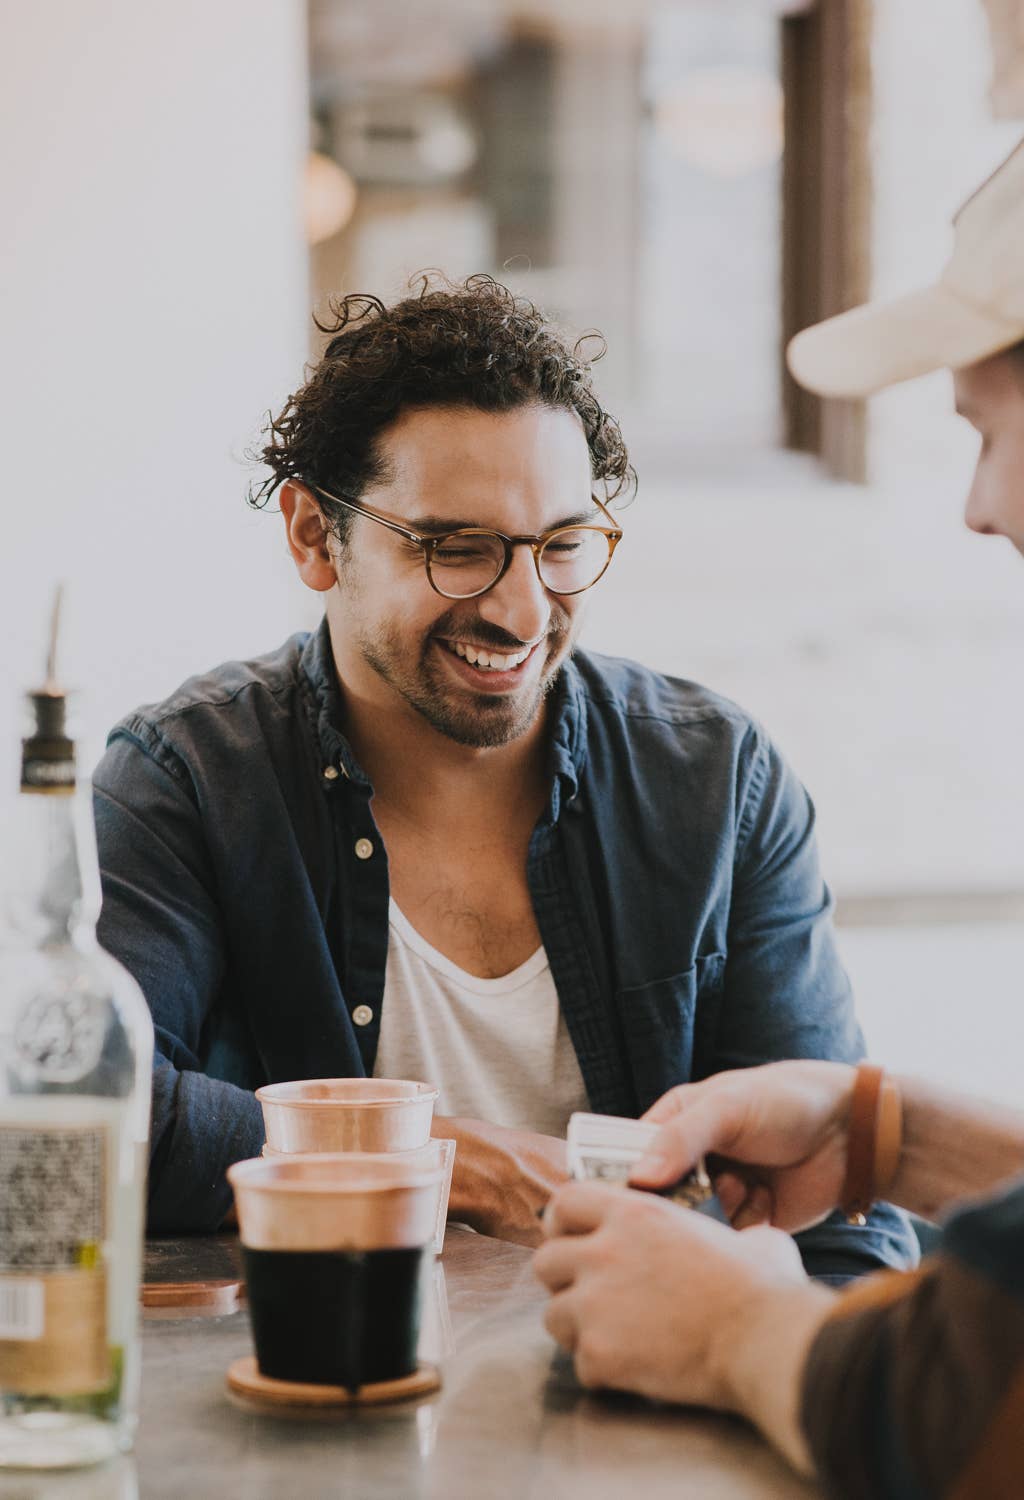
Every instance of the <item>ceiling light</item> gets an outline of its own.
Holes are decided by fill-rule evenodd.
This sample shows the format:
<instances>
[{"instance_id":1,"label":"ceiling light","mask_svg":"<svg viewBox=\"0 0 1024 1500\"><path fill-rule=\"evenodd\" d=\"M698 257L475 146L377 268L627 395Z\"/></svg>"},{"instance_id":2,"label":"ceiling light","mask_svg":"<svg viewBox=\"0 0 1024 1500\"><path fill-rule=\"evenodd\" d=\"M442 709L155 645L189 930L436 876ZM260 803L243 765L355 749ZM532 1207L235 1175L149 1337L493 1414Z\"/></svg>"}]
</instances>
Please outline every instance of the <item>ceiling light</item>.
<instances>
[{"instance_id":1,"label":"ceiling light","mask_svg":"<svg viewBox=\"0 0 1024 1500\"><path fill-rule=\"evenodd\" d=\"M310 151L306 161L304 185L304 213L307 242L311 245L315 245L339 233L350 221L356 205L357 189L352 177L332 158L320 152Z\"/></svg>"}]
</instances>

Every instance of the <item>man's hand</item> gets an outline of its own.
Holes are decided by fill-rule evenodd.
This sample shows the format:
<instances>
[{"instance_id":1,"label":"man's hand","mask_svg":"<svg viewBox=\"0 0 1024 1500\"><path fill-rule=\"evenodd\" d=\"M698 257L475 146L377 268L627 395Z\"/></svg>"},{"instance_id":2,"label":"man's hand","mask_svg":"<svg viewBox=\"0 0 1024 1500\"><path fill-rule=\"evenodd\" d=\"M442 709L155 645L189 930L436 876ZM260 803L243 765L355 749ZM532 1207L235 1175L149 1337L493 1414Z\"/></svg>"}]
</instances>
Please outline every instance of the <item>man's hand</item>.
<instances>
[{"instance_id":1,"label":"man's hand","mask_svg":"<svg viewBox=\"0 0 1024 1500\"><path fill-rule=\"evenodd\" d=\"M809 1344L832 1304L832 1295L808 1281L790 1236L762 1226L737 1234L714 1221L654 1196L599 1184L581 1183L568 1185L554 1197L543 1222L548 1241L534 1256L537 1275L553 1294L544 1320L550 1334L574 1356L576 1373L584 1386L626 1390L657 1399L737 1411L758 1423L795 1466L807 1472L810 1462L799 1424L800 1379Z\"/></svg>"},{"instance_id":2,"label":"man's hand","mask_svg":"<svg viewBox=\"0 0 1024 1500\"><path fill-rule=\"evenodd\" d=\"M712 1156L709 1166L721 1204L737 1229L768 1222L793 1232L816 1224L838 1205L846 1171L849 1110L856 1073L854 1068L833 1062L793 1061L717 1074L703 1082L675 1087L654 1104L643 1119L663 1126L648 1153L632 1172L631 1185L658 1188L677 1180L702 1156Z\"/></svg>"},{"instance_id":3,"label":"man's hand","mask_svg":"<svg viewBox=\"0 0 1024 1500\"><path fill-rule=\"evenodd\" d=\"M462 1117L435 1117L431 1134L457 1141L448 1218L468 1224L482 1233L530 1246L538 1245L542 1236L539 1215L555 1189L567 1182L565 1141L528 1131L498 1126L481 1120Z\"/></svg>"}]
</instances>

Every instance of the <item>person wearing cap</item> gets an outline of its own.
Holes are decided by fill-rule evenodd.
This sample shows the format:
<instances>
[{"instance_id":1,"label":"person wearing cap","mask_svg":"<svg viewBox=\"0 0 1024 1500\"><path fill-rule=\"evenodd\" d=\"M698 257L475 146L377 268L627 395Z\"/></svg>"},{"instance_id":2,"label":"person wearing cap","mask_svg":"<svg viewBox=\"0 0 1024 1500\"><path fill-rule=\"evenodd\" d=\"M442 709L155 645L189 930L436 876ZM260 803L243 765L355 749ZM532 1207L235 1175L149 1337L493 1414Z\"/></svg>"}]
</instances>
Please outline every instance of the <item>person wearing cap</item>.
<instances>
[{"instance_id":1,"label":"person wearing cap","mask_svg":"<svg viewBox=\"0 0 1024 1500\"><path fill-rule=\"evenodd\" d=\"M1024 1115L869 1066L793 1061L725 1073L669 1091L645 1116L663 1127L630 1181L641 1193L584 1182L563 1187L550 1202L535 1270L552 1294L545 1317L549 1331L573 1356L582 1383L738 1412L754 1422L799 1471L819 1476L828 1494L848 1500L944 1496L964 1500L1020 1500L1024 1485ZM937 285L897 301L860 308L799 334L789 348L789 366L804 385L824 395L855 397L945 366L953 370L957 409L981 434L982 444L965 514L972 530L1006 537L1024 555L1024 142L959 212L952 256ZM948 1215L938 1249L913 1272L883 1272L837 1294L808 1281L788 1235L838 1208L856 1219L878 1195L930 1219ZM740 1234L654 1195L707 1156L722 1206Z\"/></svg>"}]
</instances>

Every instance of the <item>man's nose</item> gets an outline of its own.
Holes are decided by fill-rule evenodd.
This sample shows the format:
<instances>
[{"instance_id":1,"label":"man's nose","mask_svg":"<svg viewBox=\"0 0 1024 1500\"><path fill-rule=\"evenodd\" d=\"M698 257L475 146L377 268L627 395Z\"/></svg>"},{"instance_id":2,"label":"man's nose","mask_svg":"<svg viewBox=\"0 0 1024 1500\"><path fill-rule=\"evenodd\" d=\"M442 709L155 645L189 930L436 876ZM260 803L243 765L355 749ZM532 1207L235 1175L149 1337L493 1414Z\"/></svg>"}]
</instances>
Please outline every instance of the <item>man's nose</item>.
<instances>
[{"instance_id":1,"label":"man's nose","mask_svg":"<svg viewBox=\"0 0 1024 1500\"><path fill-rule=\"evenodd\" d=\"M551 614L551 601L539 577L531 548L525 544L514 547L511 565L501 581L478 599L478 611L481 616L524 643L538 641L547 631Z\"/></svg>"}]
</instances>

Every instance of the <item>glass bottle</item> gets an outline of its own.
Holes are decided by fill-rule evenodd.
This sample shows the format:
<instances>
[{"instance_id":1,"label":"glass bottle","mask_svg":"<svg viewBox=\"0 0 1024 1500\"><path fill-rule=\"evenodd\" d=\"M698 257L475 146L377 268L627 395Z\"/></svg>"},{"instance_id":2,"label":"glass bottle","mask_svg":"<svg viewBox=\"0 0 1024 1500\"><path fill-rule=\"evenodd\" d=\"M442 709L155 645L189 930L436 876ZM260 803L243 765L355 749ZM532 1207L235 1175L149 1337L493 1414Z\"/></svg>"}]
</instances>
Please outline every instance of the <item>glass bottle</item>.
<instances>
[{"instance_id":1,"label":"glass bottle","mask_svg":"<svg viewBox=\"0 0 1024 1500\"><path fill-rule=\"evenodd\" d=\"M67 736L65 696L52 680L53 646L46 686L29 696L32 731L23 742L17 815L0 849L10 895L0 946L0 1467L63 1468L100 1461L131 1446L137 1419L140 1350L138 1324L153 1042L152 1021L141 990L129 973L97 944L100 887L89 789L76 778L74 742Z\"/></svg>"}]
</instances>

